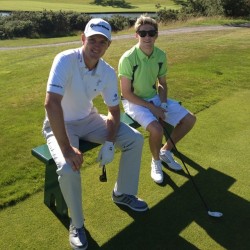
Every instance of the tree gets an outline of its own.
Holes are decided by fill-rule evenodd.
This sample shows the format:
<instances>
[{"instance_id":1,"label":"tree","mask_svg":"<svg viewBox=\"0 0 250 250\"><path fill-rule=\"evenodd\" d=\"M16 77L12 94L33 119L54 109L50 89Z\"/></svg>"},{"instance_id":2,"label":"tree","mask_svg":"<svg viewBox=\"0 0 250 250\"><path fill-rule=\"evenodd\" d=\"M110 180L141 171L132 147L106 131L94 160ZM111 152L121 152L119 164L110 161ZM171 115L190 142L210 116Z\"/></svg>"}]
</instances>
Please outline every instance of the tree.
<instances>
[{"instance_id":1,"label":"tree","mask_svg":"<svg viewBox=\"0 0 250 250\"><path fill-rule=\"evenodd\" d=\"M225 15L233 17L239 17L250 16L250 0L236 0L238 1L232 0L222 0L222 4L224 9Z\"/></svg>"},{"instance_id":2,"label":"tree","mask_svg":"<svg viewBox=\"0 0 250 250\"><path fill-rule=\"evenodd\" d=\"M192 13L194 15L209 16L220 15L224 14L224 11L221 0L187 0L187 1L183 7L184 11L188 13Z\"/></svg>"}]
</instances>

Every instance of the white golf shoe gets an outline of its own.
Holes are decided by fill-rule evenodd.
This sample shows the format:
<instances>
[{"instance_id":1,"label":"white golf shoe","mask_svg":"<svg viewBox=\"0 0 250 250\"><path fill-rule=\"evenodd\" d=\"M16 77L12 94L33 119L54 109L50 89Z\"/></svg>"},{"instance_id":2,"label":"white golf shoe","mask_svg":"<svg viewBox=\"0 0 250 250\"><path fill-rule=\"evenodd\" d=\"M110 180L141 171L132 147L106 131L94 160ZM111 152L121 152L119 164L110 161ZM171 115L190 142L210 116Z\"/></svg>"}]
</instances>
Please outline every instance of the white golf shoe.
<instances>
[{"instance_id":1,"label":"white golf shoe","mask_svg":"<svg viewBox=\"0 0 250 250\"><path fill-rule=\"evenodd\" d=\"M88 247L88 243L85 232L84 227L80 228L77 228L70 224L69 233L69 238L70 244L72 248L72 249L76 250L77 249L86 250Z\"/></svg>"},{"instance_id":2,"label":"white golf shoe","mask_svg":"<svg viewBox=\"0 0 250 250\"><path fill-rule=\"evenodd\" d=\"M151 177L155 182L160 184L161 183L163 182L163 176L162 165L160 160L156 161L152 159L151 166Z\"/></svg>"},{"instance_id":3,"label":"white golf shoe","mask_svg":"<svg viewBox=\"0 0 250 250\"><path fill-rule=\"evenodd\" d=\"M162 161L166 163L171 169L178 171L182 169L181 165L176 161L174 159L171 152L167 150L168 151L162 151L162 149L160 152L160 156L159 156L161 160Z\"/></svg>"}]
</instances>

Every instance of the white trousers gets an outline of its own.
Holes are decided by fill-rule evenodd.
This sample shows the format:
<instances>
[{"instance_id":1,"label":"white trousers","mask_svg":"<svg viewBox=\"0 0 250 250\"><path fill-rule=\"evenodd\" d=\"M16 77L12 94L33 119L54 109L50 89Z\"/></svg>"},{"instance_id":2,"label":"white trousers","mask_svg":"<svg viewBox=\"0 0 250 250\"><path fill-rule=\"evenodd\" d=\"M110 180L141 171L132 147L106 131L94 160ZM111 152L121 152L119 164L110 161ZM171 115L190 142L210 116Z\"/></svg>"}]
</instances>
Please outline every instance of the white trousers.
<instances>
[{"instance_id":1,"label":"white trousers","mask_svg":"<svg viewBox=\"0 0 250 250\"><path fill-rule=\"evenodd\" d=\"M136 195L138 191L139 174L140 170L141 158L143 143L143 136L136 130L121 122L115 141L115 146L121 150L121 156L119 166L118 177L115 185L118 192L134 195ZM57 166L57 171L60 188L70 212L72 223L75 227L79 228L84 224L84 219L82 205L82 197L81 178L80 171L73 171L72 168L65 160L56 139L48 125L43 128L43 133L47 141L47 144L51 154ZM83 139L88 141L102 144L105 142L107 133L106 120L106 116L99 115L94 109L89 116L81 120L72 122L66 122L65 125L70 142L72 146L79 148L79 139Z\"/></svg>"}]
</instances>

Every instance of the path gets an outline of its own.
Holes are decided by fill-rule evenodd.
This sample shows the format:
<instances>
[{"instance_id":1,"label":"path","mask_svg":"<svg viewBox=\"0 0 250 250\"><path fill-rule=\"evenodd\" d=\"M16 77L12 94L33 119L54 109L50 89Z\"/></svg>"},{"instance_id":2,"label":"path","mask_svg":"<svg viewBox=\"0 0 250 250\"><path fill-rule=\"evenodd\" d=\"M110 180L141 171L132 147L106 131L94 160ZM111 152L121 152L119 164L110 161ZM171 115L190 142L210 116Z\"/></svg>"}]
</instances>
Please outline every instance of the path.
<instances>
[{"instance_id":1,"label":"path","mask_svg":"<svg viewBox=\"0 0 250 250\"><path fill-rule=\"evenodd\" d=\"M174 29L165 30L159 31L159 34L162 35L174 34L181 33L203 32L206 31L217 31L222 30L235 29L240 27L232 26L228 26L218 25L216 26L202 26L190 27L186 27ZM52 46L62 46L72 44L78 44L81 42L77 41L73 41L71 42L67 42L51 44L37 45L24 46L10 47L0 47L0 51L5 50L3 51L13 50L17 50L31 48L54 47ZM126 39L133 38L134 36L134 34L130 34L132 35L116 35L112 37L112 40Z\"/></svg>"}]
</instances>

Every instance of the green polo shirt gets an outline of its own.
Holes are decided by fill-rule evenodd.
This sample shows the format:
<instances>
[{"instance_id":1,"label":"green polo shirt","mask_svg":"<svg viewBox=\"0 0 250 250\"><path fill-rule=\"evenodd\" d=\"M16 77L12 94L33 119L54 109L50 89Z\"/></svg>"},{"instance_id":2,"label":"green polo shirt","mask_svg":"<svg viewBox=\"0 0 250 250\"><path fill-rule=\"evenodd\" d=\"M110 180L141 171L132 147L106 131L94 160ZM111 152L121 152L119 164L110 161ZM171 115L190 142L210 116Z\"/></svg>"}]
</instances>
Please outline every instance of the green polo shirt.
<instances>
[{"instance_id":1,"label":"green polo shirt","mask_svg":"<svg viewBox=\"0 0 250 250\"><path fill-rule=\"evenodd\" d=\"M149 57L143 53L137 44L123 54L119 61L118 70L118 75L119 77L123 76L131 80L133 92L138 96L144 99L151 98L157 94L157 78L167 75L167 62L166 53L160 49L155 46L153 52L150 57Z\"/></svg>"}]
</instances>

